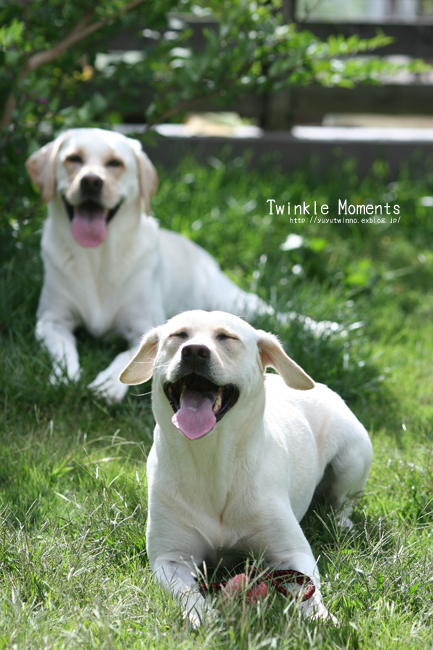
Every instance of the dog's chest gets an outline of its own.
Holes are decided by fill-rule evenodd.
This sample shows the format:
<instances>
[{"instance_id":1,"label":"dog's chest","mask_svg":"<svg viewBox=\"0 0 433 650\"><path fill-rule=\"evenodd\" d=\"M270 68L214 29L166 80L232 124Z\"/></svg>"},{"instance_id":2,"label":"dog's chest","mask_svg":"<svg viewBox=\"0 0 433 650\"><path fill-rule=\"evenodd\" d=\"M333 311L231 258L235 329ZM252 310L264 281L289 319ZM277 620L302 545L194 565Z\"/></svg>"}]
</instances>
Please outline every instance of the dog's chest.
<instances>
[{"instance_id":1,"label":"dog's chest","mask_svg":"<svg viewBox=\"0 0 433 650\"><path fill-rule=\"evenodd\" d=\"M56 300L59 305L64 304L66 310L72 314L77 324L82 324L95 337L115 332L119 329L116 322L120 310L125 300L125 286L113 272L113 268L103 260L98 259L97 255L92 259L90 254L72 253L66 249L62 253L61 246L60 249L50 249L44 252L44 258L46 275L45 282L51 301Z\"/></svg>"},{"instance_id":2,"label":"dog's chest","mask_svg":"<svg viewBox=\"0 0 433 650\"><path fill-rule=\"evenodd\" d=\"M84 248L72 241L69 225L49 217L44 226L42 241L42 253L45 269L44 292L50 304L56 302L72 315L77 324L83 324L94 337L116 333L126 337L131 323L131 310L134 316L140 309L136 306L148 290L149 282L148 253L154 246L154 228L141 223L136 238L123 241L117 223L110 224L107 239L101 246L94 248ZM142 246L143 233L150 233ZM143 303L139 307L143 311Z\"/></svg>"},{"instance_id":3,"label":"dog's chest","mask_svg":"<svg viewBox=\"0 0 433 650\"><path fill-rule=\"evenodd\" d=\"M205 540L208 552L221 547L237 547L251 549L251 540L263 529L263 506L262 499L254 484L233 485L229 491L220 476L217 480L208 473L206 477L191 476L191 481L172 482L167 478L167 474L161 475L154 481L152 475L148 476L150 495L150 508L154 506L153 494L157 493L157 502L162 506L169 520L175 513L175 518L190 531L194 531L199 539Z\"/></svg>"},{"instance_id":4,"label":"dog's chest","mask_svg":"<svg viewBox=\"0 0 433 650\"><path fill-rule=\"evenodd\" d=\"M75 276L69 283L73 294L73 303L80 319L82 323L91 334L96 337L108 335L117 331L116 321L119 310L119 306L123 304L123 298L121 288L114 283L110 283L108 278L100 278L96 279L90 272L87 276L80 277Z\"/></svg>"},{"instance_id":5,"label":"dog's chest","mask_svg":"<svg viewBox=\"0 0 433 650\"><path fill-rule=\"evenodd\" d=\"M110 300L102 300L91 300L86 304L81 304L81 315L87 330L95 337L103 336L112 333L116 333L115 318L115 311Z\"/></svg>"}]
</instances>

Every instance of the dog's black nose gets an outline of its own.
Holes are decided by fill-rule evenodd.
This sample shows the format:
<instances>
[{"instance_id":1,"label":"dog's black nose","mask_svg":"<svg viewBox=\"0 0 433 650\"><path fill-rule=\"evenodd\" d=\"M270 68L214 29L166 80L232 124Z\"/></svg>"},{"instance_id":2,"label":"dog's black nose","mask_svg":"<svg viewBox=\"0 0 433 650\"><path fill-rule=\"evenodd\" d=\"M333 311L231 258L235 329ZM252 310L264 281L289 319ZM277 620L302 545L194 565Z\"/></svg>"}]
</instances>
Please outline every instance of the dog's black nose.
<instances>
[{"instance_id":1,"label":"dog's black nose","mask_svg":"<svg viewBox=\"0 0 433 650\"><path fill-rule=\"evenodd\" d=\"M191 361L203 361L209 358L210 354L210 350L207 346L200 344L190 344L184 346L181 351L182 358L187 359Z\"/></svg>"},{"instance_id":2,"label":"dog's black nose","mask_svg":"<svg viewBox=\"0 0 433 650\"><path fill-rule=\"evenodd\" d=\"M81 179L80 184L81 190L87 193L99 193L103 186L103 181L98 175L94 174L87 174Z\"/></svg>"}]
</instances>

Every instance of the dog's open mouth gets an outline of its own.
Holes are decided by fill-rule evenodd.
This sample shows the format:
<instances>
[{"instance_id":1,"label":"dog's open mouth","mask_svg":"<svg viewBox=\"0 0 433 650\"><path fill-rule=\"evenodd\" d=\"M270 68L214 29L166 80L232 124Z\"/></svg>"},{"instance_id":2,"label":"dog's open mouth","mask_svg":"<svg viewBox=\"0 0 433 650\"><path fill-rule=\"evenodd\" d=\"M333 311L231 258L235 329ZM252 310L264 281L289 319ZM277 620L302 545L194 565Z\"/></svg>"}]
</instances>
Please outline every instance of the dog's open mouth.
<instances>
[{"instance_id":1,"label":"dog's open mouth","mask_svg":"<svg viewBox=\"0 0 433 650\"><path fill-rule=\"evenodd\" d=\"M164 386L164 391L174 411L172 422L189 440L195 440L204 436L211 431L222 418L235 404L239 396L239 391L236 386L229 384L221 387L200 375L193 373L181 378L174 383L166 382Z\"/></svg>"},{"instance_id":2,"label":"dog's open mouth","mask_svg":"<svg viewBox=\"0 0 433 650\"><path fill-rule=\"evenodd\" d=\"M105 240L107 231L107 225L117 212L122 202L121 200L114 208L109 210L97 202L90 200L85 201L75 206L71 205L63 195L63 200L70 220L72 233L76 241L83 247L95 247L101 244Z\"/></svg>"}]
</instances>

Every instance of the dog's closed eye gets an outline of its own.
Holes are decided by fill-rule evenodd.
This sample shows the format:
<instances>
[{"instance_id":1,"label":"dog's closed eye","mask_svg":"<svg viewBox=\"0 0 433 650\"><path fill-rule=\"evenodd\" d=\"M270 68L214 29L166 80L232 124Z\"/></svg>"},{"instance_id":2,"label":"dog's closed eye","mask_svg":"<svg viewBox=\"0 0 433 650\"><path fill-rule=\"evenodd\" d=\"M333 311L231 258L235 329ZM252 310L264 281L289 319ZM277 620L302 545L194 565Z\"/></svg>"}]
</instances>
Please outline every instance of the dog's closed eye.
<instances>
[{"instance_id":1,"label":"dog's closed eye","mask_svg":"<svg viewBox=\"0 0 433 650\"><path fill-rule=\"evenodd\" d=\"M116 168L123 167L123 163L119 160L114 158L112 159L110 159L106 164L107 167L111 167Z\"/></svg>"},{"instance_id":2,"label":"dog's closed eye","mask_svg":"<svg viewBox=\"0 0 433 650\"><path fill-rule=\"evenodd\" d=\"M66 162L68 163L77 164L81 164L83 163L83 159L80 155L76 154L71 154L66 158Z\"/></svg>"},{"instance_id":3,"label":"dog's closed eye","mask_svg":"<svg viewBox=\"0 0 433 650\"><path fill-rule=\"evenodd\" d=\"M184 340L188 339L189 336L187 332L183 330L182 330L178 332L171 333L168 338L172 339L175 338L181 339Z\"/></svg>"},{"instance_id":4,"label":"dog's closed eye","mask_svg":"<svg viewBox=\"0 0 433 650\"><path fill-rule=\"evenodd\" d=\"M220 332L216 334L216 340L221 341L226 341L230 340L239 341L239 337L231 333L225 332Z\"/></svg>"}]
</instances>

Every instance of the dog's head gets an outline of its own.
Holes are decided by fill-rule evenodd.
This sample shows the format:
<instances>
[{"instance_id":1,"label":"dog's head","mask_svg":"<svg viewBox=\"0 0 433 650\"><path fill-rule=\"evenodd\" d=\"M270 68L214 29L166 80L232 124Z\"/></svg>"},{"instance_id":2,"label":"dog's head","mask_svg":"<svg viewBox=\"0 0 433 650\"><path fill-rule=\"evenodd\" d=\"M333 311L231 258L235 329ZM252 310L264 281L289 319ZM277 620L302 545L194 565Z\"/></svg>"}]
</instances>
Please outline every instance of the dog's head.
<instances>
[{"instance_id":1,"label":"dog's head","mask_svg":"<svg viewBox=\"0 0 433 650\"><path fill-rule=\"evenodd\" d=\"M144 337L139 351L120 375L120 379L124 384L135 385L143 383L153 376L153 403L157 420L162 424L170 415L172 424L190 440L196 440L211 432L221 420L243 406L252 408L263 391L263 376L267 367L273 367L289 387L302 390L314 388L314 382L294 361L287 356L278 340L274 335L255 329L240 318L224 312L189 311L174 317L165 324L148 332Z\"/></svg>"},{"instance_id":2,"label":"dog's head","mask_svg":"<svg viewBox=\"0 0 433 650\"><path fill-rule=\"evenodd\" d=\"M73 235L80 245L87 247L95 247L104 241L108 224L120 208L141 198L142 208L148 214L150 210L150 201L157 188L157 174L151 162L142 150L139 142L117 133L99 129L83 129L68 130L53 141L31 155L26 164L29 175L42 194L43 200L47 203L57 196L63 201L65 218L70 220Z\"/></svg>"}]
</instances>

